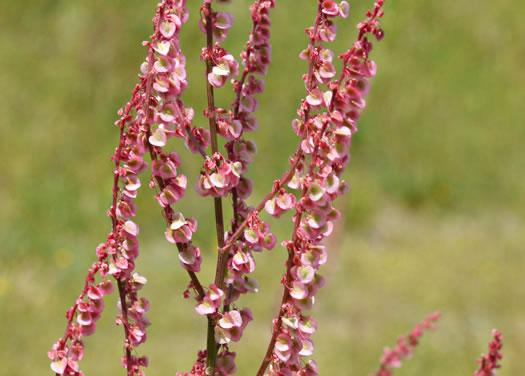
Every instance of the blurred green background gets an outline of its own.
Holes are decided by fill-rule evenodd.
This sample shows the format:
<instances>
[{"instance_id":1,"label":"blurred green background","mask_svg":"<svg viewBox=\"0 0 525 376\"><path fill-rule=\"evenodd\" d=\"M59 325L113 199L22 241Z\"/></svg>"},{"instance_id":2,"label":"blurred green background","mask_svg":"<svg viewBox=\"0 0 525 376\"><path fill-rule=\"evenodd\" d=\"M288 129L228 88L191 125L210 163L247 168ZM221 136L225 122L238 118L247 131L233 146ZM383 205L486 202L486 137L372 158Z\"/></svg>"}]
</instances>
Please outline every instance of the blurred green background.
<instances>
[{"instance_id":1,"label":"blurred green background","mask_svg":"<svg viewBox=\"0 0 525 376\"><path fill-rule=\"evenodd\" d=\"M352 147L352 160L346 173L351 189L337 204L343 214L330 241L330 259L323 272L328 282L318 295L313 312L320 328L314 338L321 375L365 375L375 370L384 345L393 346L397 338L436 309L444 314L437 331L425 335L415 355L395 375L470 375L476 368L475 359L486 350L494 326L505 333L503 369L497 375L522 375L525 346L525 286L523 279L525 252L524 106L525 3L508 0L490 1L445 0L439 1L388 1L385 7L384 27L387 37L372 51L379 68ZM0 365L4 375L51 374L46 352L65 327L64 314L80 291L87 268L95 260L94 249L111 228L105 213L111 200L112 165L109 158L117 142L116 112L129 98L146 51L139 43L150 35L155 1L4 0L0 2L0 127L2 138L0 173ZM147 375L164 375L191 368L197 350L205 346L205 320L194 312L194 302L180 298L188 279L179 266L176 250L164 240L162 217L150 190L145 186L138 199L142 249L136 269L150 279L143 292L151 301L149 340L138 351L151 357ZM273 59L259 109L260 129L251 136L259 146L250 174L256 183L251 203L258 201L282 172L297 142L290 125L304 90L300 77L308 68L297 56L308 41L302 30L312 24L317 2L312 1L278 1L277 9L271 10ZM252 375L264 352L281 292L279 284L286 254L281 247L257 256L260 294L243 298L240 304L252 306L255 318L246 331L243 343L231 347L238 352L238 375ZM121 375L122 331L114 325L116 296L106 298L106 310L95 335L86 339L88 349L80 367L89 375ZM199 1L190 0L191 19L184 27L182 46L187 56L190 87L183 97L199 114L203 111L204 68L198 57L205 38L197 27ZM200 220L197 240L204 254L203 281L209 284L215 262L211 199L198 201L190 188L179 210ZM353 0L349 19L339 21L338 40L329 47L342 53L356 37L355 27L373 1ZM237 57L250 25L247 1L235 1L228 7L237 17L225 46ZM184 172L193 188L201 159L184 151L180 141L173 141L172 146L182 154ZM271 222L280 241L289 237L289 226ZM219 105L225 106L232 101L229 87L218 91ZM200 114L195 122L204 125Z\"/></svg>"}]
</instances>

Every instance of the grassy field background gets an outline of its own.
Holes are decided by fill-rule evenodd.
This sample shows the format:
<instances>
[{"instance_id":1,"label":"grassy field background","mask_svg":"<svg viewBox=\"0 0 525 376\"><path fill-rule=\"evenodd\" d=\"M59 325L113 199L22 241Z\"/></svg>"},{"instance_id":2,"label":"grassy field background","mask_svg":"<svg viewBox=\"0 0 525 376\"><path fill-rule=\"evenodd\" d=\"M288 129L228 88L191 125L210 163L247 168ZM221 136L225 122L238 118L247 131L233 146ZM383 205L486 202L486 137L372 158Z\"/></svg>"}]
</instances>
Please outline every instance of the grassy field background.
<instances>
[{"instance_id":1,"label":"grassy field background","mask_svg":"<svg viewBox=\"0 0 525 376\"><path fill-rule=\"evenodd\" d=\"M337 203L343 214L330 245L329 261L323 272L328 284L318 294L313 312L320 328L314 338L321 375L366 375L375 370L384 345L394 346L396 339L434 310L444 313L436 331L425 336L415 354L395 375L470 375L476 368L475 360L485 351L494 326L505 333L503 369L497 375L520 375L525 369L522 356L525 350L525 217L525 128L523 110L525 87L524 3L509 0L491 1L444 0L439 1L389 1L385 7L384 28L387 36L372 52L379 68L352 149L352 159L345 177L350 182L350 193ZM111 198L111 154L117 142L116 110L128 100L146 52L140 42L149 36L155 1L3 0L0 4L0 129L2 133L0 175L0 345L1 375L51 374L46 351L63 332L65 311L71 306L82 285L87 267L95 260L94 249L111 228L105 213ZM136 269L150 279L143 293L151 300L149 339L139 350L151 358L147 375L164 375L191 368L196 352L205 344L205 320L194 313L194 303L180 298L188 279L179 266L176 251L164 240L162 219L151 192L145 187L138 200L142 248ZM316 1L282 1L272 12L272 60L265 93L260 98L260 128L252 136L259 149L249 174L255 182L252 204L265 195L282 171L297 142L290 125L304 90L300 77L308 68L297 56L307 43L303 29L313 23ZM278 286L285 257L283 249L276 247L274 251L256 256L260 294L244 298L239 304L253 307L255 319L246 330L243 344L231 346L238 354L238 375L251 375L263 356L281 292ZM106 310L95 335L86 339L87 349L81 367L87 375L121 375L122 333L114 324L116 296L106 298ZM196 25L200 2L191 0L191 19L185 27L182 47L187 56L190 87L183 97L200 114L203 108L204 68L198 57L205 38ZM204 252L203 278L208 284L215 261L211 200L198 201L190 188L179 210L200 220L196 240ZM339 21L338 40L330 46L337 53L349 47L356 35L355 27L372 1L352 1L350 19ZM226 46L237 57L250 25L246 1L237 0L229 8L237 17ZM194 184L201 159L184 151L180 142L174 141L173 148L180 151L190 186ZM280 240L288 238L290 227L271 222ZM231 93L227 87L219 91L219 106L231 103ZM205 119L199 115L195 123L202 125Z\"/></svg>"}]
</instances>

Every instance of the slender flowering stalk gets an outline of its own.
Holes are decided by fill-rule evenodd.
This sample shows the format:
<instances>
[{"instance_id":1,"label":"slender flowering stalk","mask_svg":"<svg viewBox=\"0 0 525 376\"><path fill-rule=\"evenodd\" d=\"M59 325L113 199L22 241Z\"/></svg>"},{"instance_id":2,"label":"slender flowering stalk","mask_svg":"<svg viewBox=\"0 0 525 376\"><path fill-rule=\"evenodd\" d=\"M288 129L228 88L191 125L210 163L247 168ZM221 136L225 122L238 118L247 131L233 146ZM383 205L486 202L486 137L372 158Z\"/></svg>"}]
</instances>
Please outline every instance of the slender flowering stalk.
<instances>
[{"instance_id":1,"label":"slender flowering stalk","mask_svg":"<svg viewBox=\"0 0 525 376\"><path fill-rule=\"evenodd\" d=\"M439 319L440 315L439 313L435 313L428 316L421 324L417 324L413 329L411 333L406 336L400 337L395 347L392 349L386 347L380 362L380 368L374 373L369 376L392 376L392 368L400 368L402 364L402 359L410 358L419 342L419 338L423 335L424 330L435 330L433 323Z\"/></svg>"},{"instance_id":2,"label":"slender flowering stalk","mask_svg":"<svg viewBox=\"0 0 525 376\"><path fill-rule=\"evenodd\" d=\"M258 101L254 96L263 92L265 84L264 80L256 77L266 75L270 61L271 47L269 43L271 23L268 10L275 7L275 1L269 1L257 0L251 7L252 28L249 37L241 54L242 63L244 67L240 80L233 82L236 98L231 107L228 118L221 122L225 131L220 134L228 141L225 146L228 153L228 159L235 163L240 163L242 168L238 185L232 189L232 198L233 216L230 235L237 230L239 223L248 217L246 200L251 194L253 184L251 180L243 175L252 160L252 154L256 152L256 147L254 141L244 139L244 134L257 129L258 123L254 114L258 107ZM224 302L224 309L228 312L230 304L242 294L248 292L253 292L257 290L257 281L245 275L253 272L255 265L252 255L252 247L238 240L234 252L221 252L229 257L220 267L230 272L227 279L228 286L226 298ZM228 265L223 264L228 261Z\"/></svg>"},{"instance_id":3,"label":"slender flowering stalk","mask_svg":"<svg viewBox=\"0 0 525 376\"><path fill-rule=\"evenodd\" d=\"M237 229L239 220L248 217L248 208L244 201L251 192L252 181L242 176L251 160L251 156L256 150L253 142L242 139L243 132L254 130L257 125L256 118L249 114L257 109L257 101L252 96L264 90L264 82L254 78L253 73L261 75L265 74L269 61L269 25L268 9L274 7L274 1L259 1L251 7L253 25L249 40L241 56L244 66L240 81L233 81L236 98L231 111L215 107L214 90L222 87L228 79L238 75L238 62L219 44L224 40L233 21L233 15L225 12L217 12L213 10L211 1L206 1L201 9L200 29L206 34L206 47L203 51L202 58L206 64L208 108L203 112L209 120L212 150L212 157L205 160L197 186L197 192L203 196L211 195L214 199L218 246L222 250L225 240L225 231L222 207L222 198L232 193L233 209L232 230L226 234L228 236ZM251 319L250 309L231 310L229 305L243 293L257 291L257 281L245 275L253 272L255 265L251 252L262 247L271 248L275 242L273 235L266 233L261 236L263 240L239 241L233 251L219 251L214 285L210 285L210 292L196 308L199 313L208 316L208 334L206 356L207 367L211 370L216 368L221 372L230 372L233 368L232 362L235 356L227 347L230 341L238 341L244 328ZM227 157L218 152L218 135L227 141L225 146ZM223 363L226 358L228 364L227 368ZM219 311L222 301L223 313ZM217 362L223 364L216 367Z\"/></svg>"},{"instance_id":4,"label":"slender flowering stalk","mask_svg":"<svg viewBox=\"0 0 525 376\"><path fill-rule=\"evenodd\" d=\"M175 211L171 206L184 196L187 184L187 177L177 173L177 167L181 164L178 153L164 150L168 138L173 136L184 138L189 150L202 153L207 144L206 137L198 138L199 135L206 135L205 130L191 127L194 112L192 108L185 106L180 97L187 86L185 64L186 60L179 47L179 37L180 27L188 20L188 13L183 2L166 2L159 7L156 19L156 28L150 42L145 43L149 48L149 55L142 67L143 73L149 77L146 93L148 99L144 108L143 128L144 136L147 140L147 146L152 162L152 177L150 188L158 188L157 200L163 211L168 227L165 233L167 240L177 245L181 265L187 270L191 280L191 285L203 299L204 291L195 273L200 271L201 258L199 248L192 245L192 236L197 228L197 221L193 218L186 219L182 213Z\"/></svg>"},{"instance_id":5,"label":"slender flowering stalk","mask_svg":"<svg viewBox=\"0 0 525 376\"><path fill-rule=\"evenodd\" d=\"M477 361L480 367L474 372L473 376L494 376L496 373L495 369L501 368L499 362L503 357L501 350L503 346L503 340L504 338L501 332L495 329L493 331L493 340L489 344L489 353L486 355L482 355L481 359Z\"/></svg>"},{"instance_id":6,"label":"slender flowering stalk","mask_svg":"<svg viewBox=\"0 0 525 376\"><path fill-rule=\"evenodd\" d=\"M282 281L284 288L280 311L273 323L273 333L264 359L257 374L279 375L285 372L307 375L317 375L317 366L314 360L302 361L313 354L313 343L309 337L316 329L315 320L303 312L311 309L316 291L324 285L324 278L317 272L326 260L326 252L322 242L332 231L332 222L341 215L332 205L332 201L347 190L347 185L340 177L349 158L348 153L351 137L357 130L358 113L366 106L363 98L368 92L368 78L375 75L375 64L368 59L373 44L368 40L367 34L381 35L378 19L383 15L381 9L384 1L378 1L372 10L368 12L366 21L358 25L359 35L352 48L340 56L344 63L339 79L335 80L336 73L333 63L333 52L322 44L335 39L336 31L332 18L338 16L346 18L350 6L344 1L338 4L332 1L320 1L314 26L306 31L310 39L309 47L301 53L300 57L309 61L309 72L304 78L307 94L298 112L300 118L293 121L293 129L301 139L300 148L303 158L296 166L293 180L288 183L289 188L301 191L300 196L295 203L292 195L283 188L265 204L266 211L278 218L284 208L295 208L293 239L281 243L288 251L285 274Z\"/></svg>"},{"instance_id":7,"label":"slender flowering stalk","mask_svg":"<svg viewBox=\"0 0 525 376\"><path fill-rule=\"evenodd\" d=\"M133 272L135 260L138 255L138 227L130 218L136 216L136 207L134 200L141 185L138 175L146 170L149 165L143 160L144 153L154 145L160 145L164 143L171 130L162 123L152 133L148 120L153 116L150 111L150 95L153 88L159 92L168 92L171 86L177 86L180 90L180 75L185 73L177 69L178 61L169 61L170 41L153 39L147 61L142 67L141 83L134 88L131 102L118 112L121 117L115 124L120 127L120 142L113 158L115 162L115 173L112 205L108 213L112 220L112 230L105 244L101 244L97 249L97 256L99 260L89 271L84 289L74 305L67 313L68 323L64 337L56 343L48 354L52 360L51 367L56 374L75 375L83 375L78 366L78 362L83 356L83 343L80 339L84 336L92 334L96 330L95 321L99 318L104 306L102 296L113 291L113 286L107 277L112 276L116 279L120 298L118 304L121 315L117 317L117 324L123 325L125 334L125 354L122 361L128 375L143 374L140 368L148 365L148 358L131 355L134 348L146 340L146 328L150 323L144 313L150 308L147 299L138 297L138 291L147 281L145 277ZM185 20L183 2L165 1L160 3L155 22L155 35L160 33L167 39L173 35ZM166 104L158 116L165 121L173 116L174 108ZM156 77L154 72L172 72L170 79ZM153 63L154 51L165 57ZM95 285L95 276L98 272L103 279L101 283ZM72 321L76 317L77 325Z\"/></svg>"},{"instance_id":8,"label":"slender flowering stalk","mask_svg":"<svg viewBox=\"0 0 525 376\"><path fill-rule=\"evenodd\" d=\"M105 243L98 246L96 252L98 260L88 272L84 289L77 299L76 303L67 313L68 323L64 337L54 344L48 355L53 361L50 366L57 375L82 375L77 363L83 356L83 343L80 338L94 333L97 321L104 307L102 296L113 291L113 286L108 277L113 276L117 283L119 294L119 309L122 313L117 318L117 324L123 326L125 334L123 365L127 370L128 376L142 373L139 368L148 364L148 358L132 356L133 349L146 340L146 329L150 324L144 313L150 308L147 298L138 298L138 292L148 280L134 271L135 260L138 255L139 247L137 239L139 228L131 219L136 215L136 206L134 200L141 185L138 175L146 170L147 164L142 158L145 151L143 140L140 136L141 110L144 99L143 93L147 85L147 79L142 79L133 92L132 100L118 114L122 117L115 124L120 127L120 141L113 157L115 162L113 194L113 202L108 214L112 221L112 230ZM98 273L103 280L97 284L94 279Z\"/></svg>"}]
</instances>

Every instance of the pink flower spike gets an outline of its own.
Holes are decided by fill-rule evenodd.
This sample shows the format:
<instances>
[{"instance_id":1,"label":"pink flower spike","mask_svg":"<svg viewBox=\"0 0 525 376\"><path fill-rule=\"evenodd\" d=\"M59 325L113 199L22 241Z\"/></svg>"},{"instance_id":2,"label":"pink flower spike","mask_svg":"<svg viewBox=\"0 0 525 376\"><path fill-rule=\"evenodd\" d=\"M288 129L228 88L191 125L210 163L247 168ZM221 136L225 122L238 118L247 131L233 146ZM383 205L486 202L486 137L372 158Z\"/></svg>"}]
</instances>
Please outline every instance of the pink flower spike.
<instances>
[{"instance_id":1,"label":"pink flower spike","mask_svg":"<svg viewBox=\"0 0 525 376\"><path fill-rule=\"evenodd\" d=\"M389 368L398 368L402 365L402 361L404 358L408 358L412 355L419 340L423 333L423 328L425 328L425 324L417 324L409 335L400 337L396 345L393 349L385 348L383 352L383 355L380 360L380 366L377 372L370 375L373 376L378 376L391 375L391 372ZM427 324L439 318L439 314L431 314L425 321ZM474 374L474 376L491 376L487 373L483 373L481 374Z\"/></svg>"},{"instance_id":2,"label":"pink flower spike","mask_svg":"<svg viewBox=\"0 0 525 376\"><path fill-rule=\"evenodd\" d=\"M501 352L503 345L503 336L501 332L493 328L493 336L494 340L489 343L489 353L486 355L482 355L482 359L477 361L480 365L473 375L474 376L491 376L495 375L495 369L501 368L501 366L498 362L503 358L503 354ZM430 316L428 320L430 322Z\"/></svg>"}]
</instances>

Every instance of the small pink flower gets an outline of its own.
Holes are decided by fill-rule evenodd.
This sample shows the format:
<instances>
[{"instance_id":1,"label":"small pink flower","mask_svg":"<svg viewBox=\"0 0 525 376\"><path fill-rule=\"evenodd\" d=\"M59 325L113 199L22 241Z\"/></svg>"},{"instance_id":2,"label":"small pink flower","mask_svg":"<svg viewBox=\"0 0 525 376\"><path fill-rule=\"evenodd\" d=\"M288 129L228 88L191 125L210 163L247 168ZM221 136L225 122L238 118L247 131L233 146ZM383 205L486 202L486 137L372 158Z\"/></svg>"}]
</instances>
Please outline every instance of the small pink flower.
<instances>
[{"instance_id":1,"label":"small pink flower","mask_svg":"<svg viewBox=\"0 0 525 376\"><path fill-rule=\"evenodd\" d=\"M167 137L166 132L164 128L157 128L152 134L149 138L149 143L154 146L163 147L165 146L167 141Z\"/></svg>"},{"instance_id":2,"label":"small pink flower","mask_svg":"<svg viewBox=\"0 0 525 376\"><path fill-rule=\"evenodd\" d=\"M103 292L98 288L94 286L90 286L88 289L87 295L90 299L95 300L101 299L103 295Z\"/></svg>"},{"instance_id":3,"label":"small pink flower","mask_svg":"<svg viewBox=\"0 0 525 376\"><path fill-rule=\"evenodd\" d=\"M190 241L192 237L192 234L196 231L197 227L197 221L193 218L185 219L182 213L176 212L178 213L174 213L172 222L165 234L168 241L172 243L186 243Z\"/></svg>"},{"instance_id":4,"label":"small pink flower","mask_svg":"<svg viewBox=\"0 0 525 376\"><path fill-rule=\"evenodd\" d=\"M80 327L82 336L89 336L95 333L96 329L96 324L94 323L92 323L88 325L83 325Z\"/></svg>"},{"instance_id":5,"label":"small pink flower","mask_svg":"<svg viewBox=\"0 0 525 376\"><path fill-rule=\"evenodd\" d=\"M201 303L196 306L196 311L201 315L206 315L211 314L216 312L216 307L213 301L207 296L206 296Z\"/></svg>"},{"instance_id":6,"label":"small pink flower","mask_svg":"<svg viewBox=\"0 0 525 376\"><path fill-rule=\"evenodd\" d=\"M304 335L308 336L314 333L317 329L317 324L313 317L309 316L302 316L299 321L298 327L301 332Z\"/></svg>"},{"instance_id":7,"label":"small pink flower","mask_svg":"<svg viewBox=\"0 0 525 376\"><path fill-rule=\"evenodd\" d=\"M184 196L185 191L187 183L187 178L183 175L179 175L174 179L170 179L168 184L157 197L158 202L162 207L166 207L176 202Z\"/></svg>"},{"instance_id":8,"label":"small pink flower","mask_svg":"<svg viewBox=\"0 0 525 376\"><path fill-rule=\"evenodd\" d=\"M61 358L52 362L50 366L51 366L52 371L60 375L64 374L64 372L67 366L68 360L67 358Z\"/></svg>"},{"instance_id":9,"label":"small pink flower","mask_svg":"<svg viewBox=\"0 0 525 376\"><path fill-rule=\"evenodd\" d=\"M199 248L192 246L187 246L183 250L179 252L179 259L183 267L189 271L198 272L200 271L200 266L202 261Z\"/></svg>"},{"instance_id":10,"label":"small pink flower","mask_svg":"<svg viewBox=\"0 0 525 376\"><path fill-rule=\"evenodd\" d=\"M118 202L117 211L117 215L121 217L127 218L131 218L135 216L136 216L136 212L137 208L135 203L127 198L123 197L123 199Z\"/></svg>"}]
</instances>

